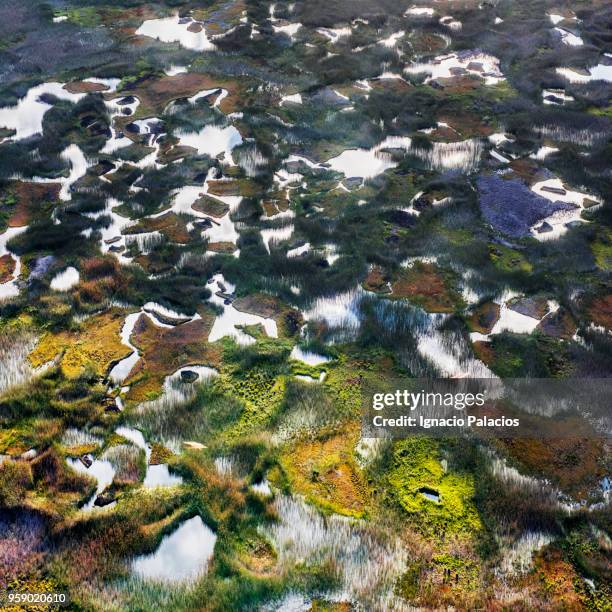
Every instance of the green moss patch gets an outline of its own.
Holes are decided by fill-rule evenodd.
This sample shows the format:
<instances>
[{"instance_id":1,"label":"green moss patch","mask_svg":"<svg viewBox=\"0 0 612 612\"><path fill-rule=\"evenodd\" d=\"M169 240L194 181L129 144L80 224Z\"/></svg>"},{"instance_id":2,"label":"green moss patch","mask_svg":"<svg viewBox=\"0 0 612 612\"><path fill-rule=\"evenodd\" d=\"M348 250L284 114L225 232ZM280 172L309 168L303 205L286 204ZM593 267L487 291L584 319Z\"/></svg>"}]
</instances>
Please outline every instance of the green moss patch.
<instances>
[{"instance_id":1,"label":"green moss patch","mask_svg":"<svg viewBox=\"0 0 612 612\"><path fill-rule=\"evenodd\" d=\"M418 528L431 535L439 537L443 534L474 535L483 528L473 500L475 491L474 478L472 474L456 472L446 469L442 461L438 441L421 437L411 437L396 444L393 453L392 465L388 479L394 493L400 505L413 519Z\"/></svg>"},{"instance_id":2,"label":"green moss patch","mask_svg":"<svg viewBox=\"0 0 612 612\"><path fill-rule=\"evenodd\" d=\"M360 517L365 513L368 495L361 471L355 462L353 450L359 438L359 423L349 423L343 429L343 433L322 435L315 440L304 440L287 447L282 456L281 461L293 490L306 496L308 500L325 510L349 516Z\"/></svg>"},{"instance_id":3,"label":"green moss patch","mask_svg":"<svg viewBox=\"0 0 612 612\"><path fill-rule=\"evenodd\" d=\"M499 244L489 245L489 254L491 260L497 268L505 272L518 272L531 273L534 269L522 253L517 250Z\"/></svg>"}]
</instances>

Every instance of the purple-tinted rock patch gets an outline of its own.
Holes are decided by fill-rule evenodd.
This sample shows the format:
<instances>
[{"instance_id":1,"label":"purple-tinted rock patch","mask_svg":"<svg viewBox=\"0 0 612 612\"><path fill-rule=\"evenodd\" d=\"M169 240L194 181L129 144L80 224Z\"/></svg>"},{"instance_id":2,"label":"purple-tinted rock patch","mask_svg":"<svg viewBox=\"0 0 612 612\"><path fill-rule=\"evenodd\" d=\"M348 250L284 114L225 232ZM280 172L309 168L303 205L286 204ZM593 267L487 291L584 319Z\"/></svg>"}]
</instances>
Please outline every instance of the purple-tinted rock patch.
<instances>
[{"instance_id":1,"label":"purple-tinted rock patch","mask_svg":"<svg viewBox=\"0 0 612 612\"><path fill-rule=\"evenodd\" d=\"M530 228L540 221L559 211L567 211L576 208L575 204L559 201L553 202L536 194L521 180L505 180L498 175L480 176L477 181L480 208L485 221L495 229L515 238L530 236Z\"/></svg>"}]
</instances>

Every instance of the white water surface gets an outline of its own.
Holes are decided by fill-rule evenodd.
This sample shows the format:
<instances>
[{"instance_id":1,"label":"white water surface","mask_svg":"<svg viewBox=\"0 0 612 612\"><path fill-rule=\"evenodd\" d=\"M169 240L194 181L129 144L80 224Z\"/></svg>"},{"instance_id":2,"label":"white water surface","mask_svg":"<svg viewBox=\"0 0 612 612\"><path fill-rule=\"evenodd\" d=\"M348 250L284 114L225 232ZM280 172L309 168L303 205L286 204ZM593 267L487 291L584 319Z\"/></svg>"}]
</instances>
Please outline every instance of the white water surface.
<instances>
[{"instance_id":1,"label":"white water surface","mask_svg":"<svg viewBox=\"0 0 612 612\"><path fill-rule=\"evenodd\" d=\"M206 571L210 560L212 558L217 537L198 515L185 521L172 533L164 537L156 551L148 555L144 555L134 559L131 565L133 572L144 579L163 582L179 583L193 581Z\"/></svg>"}]
</instances>

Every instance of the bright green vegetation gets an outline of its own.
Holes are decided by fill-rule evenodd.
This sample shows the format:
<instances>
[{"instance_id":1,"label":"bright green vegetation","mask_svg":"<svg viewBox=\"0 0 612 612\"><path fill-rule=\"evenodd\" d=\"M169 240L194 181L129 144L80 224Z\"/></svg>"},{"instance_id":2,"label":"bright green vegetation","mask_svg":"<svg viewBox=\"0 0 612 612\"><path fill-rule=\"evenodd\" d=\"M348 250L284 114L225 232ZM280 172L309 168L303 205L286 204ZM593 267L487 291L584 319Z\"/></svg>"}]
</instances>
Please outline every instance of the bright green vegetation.
<instances>
[{"instance_id":1,"label":"bright green vegetation","mask_svg":"<svg viewBox=\"0 0 612 612\"><path fill-rule=\"evenodd\" d=\"M489 248L490 256L495 265L504 272L532 272L533 268L522 253L516 250L500 245L491 245Z\"/></svg>"},{"instance_id":2,"label":"bright green vegetation","mask_svg":"<svg viewBox=\"0 0 612 612\"><path fill-rule=\"evenodd\" d=\"M451 536L458 533L476 535L482 527L474 501L475 491L474 474L457 472L448 468L448 462L442 458L439 446L434 440L418 437L411 437L396 444L393 450L392 468L389 473L389 482L400 505L411 517L419 529L431 536L438 537ZM439 501L429 498L425 494L439 498Z\"/></svg>"},{"instance_id":3,"label":"bright green vegetation","mask_svg":"<svg viewBox=\"0 0 612 612\"><path fill-rule=\"evenodd\" d=\"M598 267L604 270L608 271L612 270L612 231L608 230L608 231L596 239L592 246L593 253Z\"/></svg>"}]
</instances>

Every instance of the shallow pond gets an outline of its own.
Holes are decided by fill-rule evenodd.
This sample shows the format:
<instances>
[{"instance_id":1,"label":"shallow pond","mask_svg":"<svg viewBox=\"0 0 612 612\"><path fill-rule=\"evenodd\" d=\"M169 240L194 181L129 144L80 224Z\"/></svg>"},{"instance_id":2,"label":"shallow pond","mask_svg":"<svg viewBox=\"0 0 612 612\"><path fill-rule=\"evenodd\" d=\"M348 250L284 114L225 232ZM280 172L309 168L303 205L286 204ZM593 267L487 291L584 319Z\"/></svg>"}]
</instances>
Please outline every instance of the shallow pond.
<instances>
[{"instance_id":1,"label":"shallow pond","mask_svg":"<svg viewBox=\"0 0 612 612\"><path fill-rule=\"evenodd\" d=\"M290 358L303 362L311 366L316 366L330 361L330 358L310 351L306 351L302 349L296 345L292 350L290 354Z\"/></svg>"},{"instance_id":2,"label":"shallow pond","mask_svg":"<svg viewBox=\"0 0 612 612\"><path fill-rule=\"evenodd\" d=\"M66 459L70 467L79 473L89 475L97 481L96 491L82 508L84 510L89 510L93 508L97 496L108 486L112 483L115 474L115 470L109 460L94 459L90 456L92 463L88 469L79 459L69 458Z\"/></svg>"},{"instance_id":3,"label":"shallow pond","mask_svg":"<svg viewBox=\"0 0 612 612\"><path fill-rule=\"evenodd\" d=\"M440 503L440 496L436 490L424 487L419 490L419 493L427 499L436 503Z\"/></svg>"},{"instance_id":4,"label":"shallow pond","mask_svg":"<svg viewBox=\"0 0 612 612\"><path fill-rule=\"evenodd\" d=\"M262 240L269 254L270 251L270 245L275 246L280 243L291 238L294 230L294 224L290 224L285 226L277 228L269 228L260 230Z\"/></svg>"},{"instance_id":5,"label":"shallow pond","mask_svg":"<svg viewBox=\"0 0 612 612\"><path fill-rule=\"evenodd\" d=\"M44 101L44 96L50 95L62 100L76 102L85 97L85 94L72 94L65 90L63 83L52 82L39 85L30 89L24 98L20 99L17 105L0 108L0 126L16 131L12 140L21 140L42 132L42 124L45 113L53 106Z\"/></svg>"},{"instance_id":6,"label":"shallow pond","mask_svg":"<svg viewBox=\"0 0 612 612\"><path fill-rule=\"evenodd\" d=\"M170 473L168 466L164 464L157 465L148 465L146 475L143 484L146 488L151 488L163 486L175 486L180 485L184 482L181 477Z\"/></svg>"},{"instance_id":7,"label":"shallow pond","mask_svg":"<svg viewBox=\"0 0 612 612\"><path fill-rule=\"evenodd\" d=\"M418 63L406 68L404 72L413 74L426 73L430 75L425 82L441 78L452 78L456 70L463 70L467 74L482 76L486 85L496 85L505 79L499 67L500 62L496 57L476 51L472 52L451 53L447 55L437 57L430 63Z\"/></svg>"},{"instance_id":8,"label":"shallow pond","mask_svg":"<svg viewBox=\"0 0 612 612\"><path fill-rule=\"evenodd\" d=\"M181 146L189 146L195 148L200 155L206 154L213 158L222 153L225 153L225 159L233 166L232 150L243 142L241 135L234 126L220 127L212 125L208 125L198 132L177 131L175 135L179 140Z\"/></svg>"},{"instance_id":9,"label":"shallow pond","mask_svg":"<svg viewBox=\"0 0 612 612\"><path fill-rule=\"evenodd\" d=\"M230 293L234 292L235 287L225 280L221 274L218 274L213 277L215 284L211 286L211 290L214 294L208 299L213 303L223 308L223 313L216 318L208 338L208 342L214 342L219 339L226 336L230 336L234 338L238 344L245 345L253 344L255 340L252 336L237 328L240 326L262 325L267 335L274 338L278 337L278 331L275 319L261 317L261 316L237 310L232 304L225 304L225 299L215 294L220 291L222 285Z\"/></svg>"},{"instance_id":10,"label":"shallow pond","mask_svg":"<svg viewBox=\"0 0 612 612\"><path fill-rule=\"evenodd\" d=\"M136 323L140 317L141 311L128 315L121 330L121 339L122 343L132 349L132 353L118 362L110 371L109 377L114 383L118 384L124 381L140 358L139 353L135 346L130 343L130 338Z\"/></svg>"},{"instance_id":11,"label":"shallow pond","mask_svg":"<svg viewBox=\"0 0 612 612\"><path fill-rule=\"evenodd\" d=\"M586 83L599 80L608 82L612 82L612 64L608 64L600 63L584 71L579 72L570 68L557 68L556 72L572 83Z\"/></svg>"},{"instance_id":12,"label":"shallow pond","mask_svg":"<svg viewBox=\"0 0 612 612\"><path fill-rule=\"evenodd\" d=\"M317 298L312 304L303 314L305 321L316 320L321 320L326 322L329 327L338 327L345 326L351 329L357 329L360 324L358 313L358 306L361 298L366 294L360 286L354 289L334 296Z\"/></svg>"},{"instance_id":13,"label":"shallow pond","mask_svg":"<svg viewBox=\"0 0 612 612\"><path fill-rule=\"evenodd\" d=\"M73 267L69 267L57 274L51 281L50 288L57 291L67 291L79 283L79 273L77 269Z\"/></svg>"},{"instance_id":14,"label":"shallow pond","mask_svg":"<svg viewBox=\"0 0 612 612\"><path fill-rule=\"evenodd\" d=\"M142 432L136 429L125 426L121 426L116 429L116 433L129 440L136 446L145 451L146 469L146 473L143 484L146 488L152 488L160 486L173 486L183 484L183 479L179 476L171 474L167 465L163 464L153 465L149 464L152 452L151 446L147 444Z\"/></svg>"},{"instance_id":15,"label":"shallow pond","mask_svg":"<svg viewBox=\"0 0 612 612\"><path fill-rule=\"evenodd\" d=\"M144 21L142 25L137 30L135 34L157 39L162 42L178 42L180 46L196 51L212 50L216 47L208 38L205 30L203 27L198 31L189 31L196 29L195 22L183 20L176 16L171 17Z\"/></svg>"},{"instance_id":16,"label":"shallow pond","mask_svg":"<svg viewBox=\"0 0 612 612\"><path fill-rule=\"evenodd\" d=\"M140 556L133 560L131 567L134 573L145 579L166 582L182 582L195 580L198 576L206 572L208 564L213 555L214 548L217 537L209 527L205 525L199 515L185 521L172 533L164 537L156 551L148 555Z\"/></svg>"},{"instance_id":17,"label":"shallow pond","mask_svg":"<svg viewBox=\"0 0 612 612\"><path fill-rule=\"evenodd\" d=\"M538 232L534 226L531 230L537 240L548 240L558 238L566 233L570 223L582 221L582 211L586 205L597 206L603 203L601 199L594 195L574 190L568 189L559 178L551 178L537 183L531 187L532 191L553 202L565 202L575 205L575 209L558 211L543 220L550 226L549 231L545 232ZM541 226L540 221L535 226Z\"/></svg>"},{"instance_id":18,"label":"shallow pond","mask_svg":"<svg viewBox=\"0 0 612 612\"><path fill-rule=\"evenodd\" d=\"M392 155L384 150L390 148L399 148L408 149L411 145L411 139L407 137L388 137L377 145L369 149L352 149L344 151L339 155L328 160L329 167L333 170L341 173L348 177L360 177L366 179L371 178L380 174L386 170L397 166L397 162L394 161Z\"/></svg>"}]
</instances>

